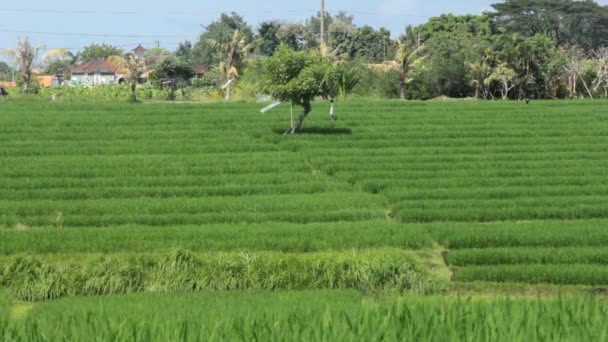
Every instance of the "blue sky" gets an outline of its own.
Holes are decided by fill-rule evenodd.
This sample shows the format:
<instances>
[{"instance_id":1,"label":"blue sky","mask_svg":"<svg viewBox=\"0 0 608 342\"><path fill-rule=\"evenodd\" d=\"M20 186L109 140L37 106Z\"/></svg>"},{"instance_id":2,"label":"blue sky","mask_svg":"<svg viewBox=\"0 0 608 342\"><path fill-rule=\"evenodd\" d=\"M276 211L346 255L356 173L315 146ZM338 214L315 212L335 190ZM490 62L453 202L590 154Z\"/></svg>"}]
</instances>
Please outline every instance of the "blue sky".
<instances>
[{"instance_id":1,"label":"blue sky","mask_svg":"<svg viewBox=\"0 0 608 342\"><path fill-rule=\"evenodd\" d=\"M91 43L108 43L129 50L141 43L147 47L154 46L154 41L160 41L160 45L170 50L174 50L178 42L188 39L195 41L203 26L214 20L223 12L235 11L244 16L248 23L255 28L259 22L269 19L281 19L289 21L302 21L316 13L320 0L290 1L281 0L251 1L244 0L219 2L184 0L175 2L154 0L144 1L108 0L101 2L85 2L77 0L57 0L53 1L31 0L22 2L12 1L0 5L0 49L14 46L18 37L28 36L34 44L44 43L47 48L65 47L76 51ZM333 13L342 10L353 13L357 25L385 26L396 36L403 32L406 25L424 23L429 17L450 12L458 14L472 13L479 14L491 4L499 0L378 0L372 1L326 0L326 8ZM73 35L57 35L52 33L65 33ZM608 0L603 0L598 3L608 4Z\"/></svg>"}]
</instances>

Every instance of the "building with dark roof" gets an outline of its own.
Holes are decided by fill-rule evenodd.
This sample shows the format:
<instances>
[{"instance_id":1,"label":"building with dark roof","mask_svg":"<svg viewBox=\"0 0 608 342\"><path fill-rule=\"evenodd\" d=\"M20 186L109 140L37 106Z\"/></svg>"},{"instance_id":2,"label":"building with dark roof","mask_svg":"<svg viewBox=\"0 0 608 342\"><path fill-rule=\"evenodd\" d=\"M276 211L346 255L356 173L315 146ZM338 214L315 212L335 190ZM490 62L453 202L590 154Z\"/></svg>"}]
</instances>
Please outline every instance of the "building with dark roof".
<instances>
[{"instance_id":1,"label":"building with dark roof","mask_svg":"<svg viewBox=\"0 0 608 342\"><path fill-rule=\"evenodd\" d=\"M147 49L146 49L140 44L134 49L132 51L135 56L139 58L144 58L146 53Z\"/></svg>"},{"instance_id":2,"label":"building with dark roof","mask_svg":"<svg viewBox=\"0 0 608 342\"><path fill-rule=\"evenodd\" d=\"M76 67L72 72L72 76L71 81L82 84L96 85L100 85L118 83L120 78L117 67L109 61L104 59L96 59L82 65Z\"/></svg>"}]
</instances>

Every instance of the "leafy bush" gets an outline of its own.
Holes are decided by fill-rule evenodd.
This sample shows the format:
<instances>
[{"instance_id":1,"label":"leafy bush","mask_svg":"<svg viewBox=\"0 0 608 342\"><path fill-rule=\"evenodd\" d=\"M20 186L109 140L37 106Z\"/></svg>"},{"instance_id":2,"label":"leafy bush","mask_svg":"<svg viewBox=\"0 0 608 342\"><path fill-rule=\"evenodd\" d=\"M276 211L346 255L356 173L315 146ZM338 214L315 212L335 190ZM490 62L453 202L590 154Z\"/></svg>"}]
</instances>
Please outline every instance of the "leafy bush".
<instances>
[{"instance_id":1,"label":"leafy bush","mask_svg":"<svg viewBox=\"0 0 608 342\"><path fill-rule=\"evenodd\" d=\"M19 257L6 266L0 283L12 289L17 299L28 301L38 301L56 299L64 296L68 294L69 285L64 276L50 266L36 259Z\"/></svg>"},{"instance_id":2,"label":"leafy bush","mask_svg":"<svg viewBox=\"0 0 608 342\"><path fill-rule=\"evenodd\" d=\"M392 250L371 251L358 253L282 254L263 252L251 254L239 253L215 253L196 255L180 249L166 253L135 257L117 257L99 258L84 262L74 262L60 272L38 260L17 258L5 268L0 284L13 290L19 299L29 301L49 300L68 295L106 295L146 291L159 292L185 292L205 290L250 290L255 289L278 290L333 289L353 289L366 293L386 291L410 292L427 294L442 291L445 284L423 268L408 253Z\"/></svg>"}]
</instances>

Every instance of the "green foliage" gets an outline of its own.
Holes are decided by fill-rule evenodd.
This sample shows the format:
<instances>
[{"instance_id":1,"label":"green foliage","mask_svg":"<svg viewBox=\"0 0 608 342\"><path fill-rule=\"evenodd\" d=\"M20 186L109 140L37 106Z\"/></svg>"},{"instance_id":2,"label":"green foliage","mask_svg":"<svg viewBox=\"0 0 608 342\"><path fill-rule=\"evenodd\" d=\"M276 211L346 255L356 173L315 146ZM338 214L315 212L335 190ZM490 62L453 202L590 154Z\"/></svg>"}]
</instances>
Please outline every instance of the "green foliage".
<instances>
[{"instance_id":1,"label":"green foliage","mask_svg":"<svg viewBox=\"0 0 608 342\"><path fill-rule=\"evenodd\" d=\"M341 64L336 67L335 74L337 90L336 93L342 97L346 97L353 92L354 89L361 80L361 69L356 65Z\"/></svg>"},{"instance_id":2,"label":"green foliage","mask_svg":"<svg viewBox=\"0 0 608 342\"><path fill-rule=\"evenodd\" d=\"M389 69L362 68L360 72L361 76L361 79L353 89L353 94L360 97L369 98L390 99L399 98L399 73L397 70Z\"/></svg>"},{"instance_id":3,"label":"green foliage","mask_svg":"<svg viewBox=\"0 0 608 342\"><path fill-rule=\"evenodd\" d=\"M174 250L164 254L157 254L128 257L108 257L96 258L89 261L71 260L70 266L60 271L38 260L18 258L8 262L0 282L13 291L18 299L28 301L42 301L69 295L106 295L146 291L157 292L186 292L206 290L260 290L352 289L367 293L386 291L409 292L427 294L443 290L445 284L423 268L407 253L394 250L380 250L361 252L335 252L320 254L280 254L264 252L254 253L217 253L198 256L183 250Z\"/></svg>"},{"instance_id":4,"label":"green foliage","mask_svg":"<svg viewBox=\"0 0 608 342\"><path fill-rule=\"evenodd\" d=\"M79 62L84 64L93 60L98 59L106 59L112 56L122 56L124 52L123 50L117 47L103 43L104 44L96 44L94 43L85 47L82 51L78 53L76 57Z\"/></svg>"},{"instance_id":5,"label":"green foliage","mask_svg":"<svg viewBox=\"0 0 608 342\"><path fill-rule=\"evenodd\" d=\"M37 260L28 258L18 257L13 262L8 264L5 268L0 279L0 284L11 289L17 299L25 301L39 301L56 299L64 296L68 294L68 284L65 278L53 268Z\"/></svg>"},{"instance_id":6,"label":"green foliage","mask_svg":"<svg viewBox=\"0 0 608 342\"><path fill-rule=\"evenodd\" d=\"M38 95L38 100L47 101L51 99L55 96L55 102L108 102L127 101L132 97L129 86L125 84L115 84L111 85L106 85L102 87L74 87L66 86L50 88L40 88ZM191 100L196 92L191 88L184 88L174 91L170 89L161 89L150 84L146 84L136 87L136 98L143 100L175 100L184 101Z\"/></svg>"},{"instance_id":7,"label":"green foliage","mask_svg":"<svg viewBox=\"0 0 608 342\"><path fill-rule=\"evenodd\" d=\"M192 62L193 54L193 49L192 44L190 41L186 40L187 41L180 42L174 54L175 56L176 57L189 63Z\"/></svg>"},{"instance_id":8,"label":"green foliage","mask_svg":"<svg viewBox=\"0 0 608 342\"><path fill-rule=\"evenodd\" d=\"M496 11L490 14L496 26L505 28L511 32L518 32L528 36L532 36L540 34L551 37L559 45L576 45L594 49L606 45L606 22L608 18L608 9L594 1L585 1L563 0L558 1L546 0L510 0L492 5Z\"/></svg>"},{"instance_id":9,"label":"green foliage","mask_svg":"<svg viewBox=\"0 0 608 342\"><path fill-rule=\"evenodd\" d=\"M6 62L2 61L0 61L0 81L11 81L12 79L12 74L14 71Z\"/></svg>"},{"instance_id":10,"label":"green foliage","mask_svg":"<svg viewBox=\"0 0 608 342\"><path fill-rule=\"evenodd\" d=\"M366 25L355 30L352 35L349 50L350 57L359 60L363 60L372 63L380 63L393 59L395 55L396 47L390 36L390 31L384 28L378 30Z\"/></svg>"},{"instance_id":11,"label":"green foliage","mask_svg":"<svg viewBox=\"0 0 608 342\"><path fill-rule=\"evenodd\" d=\"M72 298L38 305L29 315L28 320L14 322L0 321L2 340L82 340L94 335L99 340L133 341L206 340L212 341L235 340L273 340L306 341L316 340L457 341L487 341L490 335L494 341L553 341L557 340L578 341L601 341L608 333L605 318L608 313L608 305L604 299L562 297L553 299L507 298L406 297L377 301L362 298L350 292L315 291L279 293L255 292L226 294L210 292L193 295L132 295L101 299L93 298Z\"/></svg>"},{"instance_id":12,"label":"green foliage","mask_svg":"<svg viewBox=\"0 0 608 342\"><path fill-rule=\"evenodd\" d=\"M144 57L164 56L170 56L172 55L171 51L167 50L168 49L158 47L154 47L154 48L147 49L145 53L144 52Z\"/></svg>"},{"instance_id":13,"label":"green foliage","mask_svg":"<svg viewBox=\"0 0 608 342\"><path fill-rule=\"evenodd\" d=\"M175 82L177 86L183 86L189 83L190 79L194 77L194 72L191 66L187 62L178 59L172 56L170 56L157 65L150 77L151 81L157 82L161 82L170 80Z\"/></svg>"},{"instance_id":14,"label":"green foliage","mask_svg":"<svg viewBox=\"0 0 608 342\"><path fill-rule=\"evenodd\" d=\"M336 76L333 65L317 55L305 52L296 52L285 46L281 46L272 57L265 59L263 63L264 69L264 77L260 85L261 91L280 101L289 102L298 105L303 105L308 104L317 96L328 97L335 96L336 84Z\"/></svg>"},{"instance_id":15,"label":"green foliage","mask_svg":"<svg viewBox=\"0 0 608 342\"><path fill-rule=\"evenodd\" d=\"M230 14L222 13L219 19L209 24L201 34L192 51L194 61L195 61L210 69L216 68L225 58L226 52L221 48L231 42L235 31L238 30L245 41L245 45L253 42L253 33L250 27L241 16L234 12Z\"/></svg>"},{"instance_id":16,"label":"green foliage","mask_svg":"<svg viewBox=\"0 0 608 342\"><path fill-rule=\"evenodd\" d=\"M40 94L43 90L38 80L35 76L32 76L27 83L27 87L25 87L26 82L25 81L22 73L16 73L15 77L15 81L19 91L23 94ZM23 90L27 88L27 91Z\"/></svg>"},{"instance_id":17,"label":"green foliage","mask_svg":"<svg viewBox=\"0 0 608 342\"><path fill-rule=\"evenodd\" d=\"M93 261L85 267L79 268L76 266L70 270L71 286L71 293L75 295L81 295L94 296L120 294L135 292L140 292L144 290L144 268L140 265L133 263L126 263L118 257L101 257Z\"/></svg>"},{"instance_id":18,"label":"green foliage","mask_svg":"<svg viewBox=\"0 0 608 342\"><path fill-rule=\"evenodd\" d=\"M54 60L46 65L45 69L45 73L51 75L60 75L64 77L64 79L69 79L71 74L72 66L73 68L72 61L68 60Z\"/></svg>"},{"instance_id":19,"label":"green foliage","mask_svg":"<svg viewBox=\"0 0 608 342\"><path fill-rule=\"evenodd\" d=\"M273 54L276 49L281 45L281 40L279 34L282 25L280 23L271 21L267 21L262 23L261 23L258 29L258 38L260 41L256 48L257 52L263 55L269 56Z\"/></svg>"}]
</instances>

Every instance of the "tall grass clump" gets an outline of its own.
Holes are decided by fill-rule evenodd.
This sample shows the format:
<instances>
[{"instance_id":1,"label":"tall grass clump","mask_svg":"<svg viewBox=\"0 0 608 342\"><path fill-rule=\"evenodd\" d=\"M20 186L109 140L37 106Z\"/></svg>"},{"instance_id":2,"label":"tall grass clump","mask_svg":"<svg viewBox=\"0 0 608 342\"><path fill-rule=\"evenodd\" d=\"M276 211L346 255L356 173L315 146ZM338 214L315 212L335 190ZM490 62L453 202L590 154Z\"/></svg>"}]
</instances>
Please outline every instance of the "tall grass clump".
<instances>
[{"instance_id":1,"label":"tall grass clump","mask_svg":"<svg viewBox=\"0 0 608 342\"><path fill-rule=\"evenodd\" d=\"M0 283L5 286L11 289L17 299L27 301L39 301L56 299L64 296L69 293L69 284L64 275L59 272L54 268L38 260L32 258L18 257L11 263L6 266Z\"/></svg>"},{"instance_id":2,"label":"tall grass clump","mask_svg":"<svg viewBox=\"0 0 608 342\"><path fill-rule=\"evenodd\" d=\"M67 295L97 296L138 292L187 292L207 290L274 290L351 289L364 293L391 292L428 294L443 291L446 284L419 264L410 254L396 250L373 250L362 252L337 252L302 254L286 254L269 252L251 253L216 253L196 254L184 250L176 249L169 252L135 256L131 255L96 258L86 261L73 261L60 272L38 261L19 258L5 268L4 285L16 292L19 299L30 301L53 299Z\"/></svg>"},{"instance_id":3,"label":"tall grass clump","mask_svg":"<svg viewBox=\"0 0 608 342\"><path fill-rule=\"evenodd\" d=\"M71 287L74 294L81 295L92 295L90 296L120 294L143 291L145 270L135 262L125 263L120 259L111 257L103 257L90 263L85 267L81 267L73 274Z\"/></svg>"},{"instance_id":4,"label":"tall grass clump","mask_svg":"<svg viewBox=\"0 0 608 342\"><path fill-rule=\"evenodd\" d=\"M188 251L180 249L174 249L165 255L157 258L156 263L152 271L152 275L151 284L148 285L148 289L152 291L173 292L194 291L199 288L199 283L196 278L197 273L199 273L202 266L202 261L195 255Z\"/></svg>"}]
</instances>

